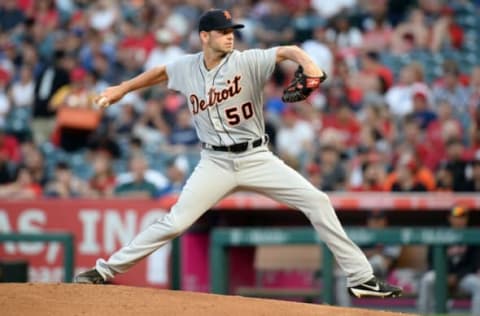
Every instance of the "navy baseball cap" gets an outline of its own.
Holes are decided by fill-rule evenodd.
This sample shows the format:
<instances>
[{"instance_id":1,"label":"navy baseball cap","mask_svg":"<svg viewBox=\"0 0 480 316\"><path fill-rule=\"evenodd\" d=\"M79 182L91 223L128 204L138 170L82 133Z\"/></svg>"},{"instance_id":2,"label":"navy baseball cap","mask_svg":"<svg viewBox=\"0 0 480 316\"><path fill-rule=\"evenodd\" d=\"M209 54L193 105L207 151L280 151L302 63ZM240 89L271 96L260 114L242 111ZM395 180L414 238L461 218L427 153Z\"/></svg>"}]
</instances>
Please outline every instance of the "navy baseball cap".
<instances>
[{"instance_id":1,"label":"navy baseball cap","mask_svg":"<svg viewBox=\"0 0 480 316\"><path fill-rule=\"evenodd\" d=\"M228 28L237 29L245 27L243 24L237 24L233 23L231 15L228 10L213 9L206 12L200 17L199 24L199 32L204 31L221 30L230 29Z\"/></svg>"}]
</instances>

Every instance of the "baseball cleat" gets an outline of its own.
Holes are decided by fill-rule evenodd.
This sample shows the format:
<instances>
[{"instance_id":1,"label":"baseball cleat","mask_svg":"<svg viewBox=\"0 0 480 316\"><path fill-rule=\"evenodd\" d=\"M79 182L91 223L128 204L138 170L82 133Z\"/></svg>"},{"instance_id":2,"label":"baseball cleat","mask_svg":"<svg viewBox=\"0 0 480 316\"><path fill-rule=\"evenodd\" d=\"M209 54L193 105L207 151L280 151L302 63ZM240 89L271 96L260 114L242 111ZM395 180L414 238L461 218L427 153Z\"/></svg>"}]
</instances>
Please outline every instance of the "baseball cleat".
<instances>
[{"instance_id":1,"label":"baseball cleat","mask_svg":"<svg viewBox=\"0 0 480 316\"><path fill-rule=\"evenodd\" d=\"M103 284L106 282L105 281L95 268L80 273L74 277L74 283L85 284Z\"/></svg>"},{"instance_id":2,"label":"baseball cleat","mask_svg":"<svg viewBox=\"0 0 480 316\"><path fill-rule=\"evenodd\" d=\"M348 290L351 295L358 298L365 297L377 297L381 298L394 297L398 297L402 295L402 289L398 287L393 286L383 281L378 280L375 276L368 281L353 287L349 287Z\"/></svg>"}]
</instances>

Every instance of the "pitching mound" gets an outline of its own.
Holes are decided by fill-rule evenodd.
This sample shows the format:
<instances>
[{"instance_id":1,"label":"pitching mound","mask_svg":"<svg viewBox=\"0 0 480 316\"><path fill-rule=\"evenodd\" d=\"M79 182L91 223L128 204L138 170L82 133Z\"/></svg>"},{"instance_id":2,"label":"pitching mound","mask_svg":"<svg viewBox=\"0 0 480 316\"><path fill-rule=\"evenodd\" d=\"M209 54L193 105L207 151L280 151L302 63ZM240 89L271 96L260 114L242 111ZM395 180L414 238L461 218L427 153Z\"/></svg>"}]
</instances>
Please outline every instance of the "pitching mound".
<instances>
[{"instance_id":1,"label":"pitching mound","mask_svg":"<svg viewBox=\"0 0 480 316\"><path fill-rule=\"evenodd\" d=\"M21 315L25 316L82 315L100 315L115 316L128 315L203 316L234 316L239 315L243 316L296 315L300 316L363 315L383 316L406 315L397 313L359 309L346 308L272 300L256 299L237 296L227 296L178 291L160 290L147 288L107 285L47 284L31 284L5 283L0 285L0 297L1 315L6 316Z\"/></svg>"}]
</instances>

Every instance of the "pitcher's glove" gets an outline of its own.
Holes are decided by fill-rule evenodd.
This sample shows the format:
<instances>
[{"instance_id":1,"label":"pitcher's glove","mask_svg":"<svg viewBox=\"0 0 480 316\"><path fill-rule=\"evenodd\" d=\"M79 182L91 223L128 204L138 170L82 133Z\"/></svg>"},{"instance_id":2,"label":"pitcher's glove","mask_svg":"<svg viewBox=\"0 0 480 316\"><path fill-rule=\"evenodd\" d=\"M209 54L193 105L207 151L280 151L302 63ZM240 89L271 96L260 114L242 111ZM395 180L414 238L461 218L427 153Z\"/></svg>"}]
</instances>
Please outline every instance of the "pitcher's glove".
<instances>
[{"instance_id":1,"label":"pitcher's glove","mask_svg":"<svg viewBox=\"0 0 480 316\"><path fill-rule=\"evenodd\" d=\"M313 90L318 88L321 83L326 80L327 77L324 71L322 76L318 77L309 77L303 73L303 66L299 65L291 82L284 90L282 97L282 101L290 103L297 102L304 100L308 97Z\"/></svg>"}]
</instances>

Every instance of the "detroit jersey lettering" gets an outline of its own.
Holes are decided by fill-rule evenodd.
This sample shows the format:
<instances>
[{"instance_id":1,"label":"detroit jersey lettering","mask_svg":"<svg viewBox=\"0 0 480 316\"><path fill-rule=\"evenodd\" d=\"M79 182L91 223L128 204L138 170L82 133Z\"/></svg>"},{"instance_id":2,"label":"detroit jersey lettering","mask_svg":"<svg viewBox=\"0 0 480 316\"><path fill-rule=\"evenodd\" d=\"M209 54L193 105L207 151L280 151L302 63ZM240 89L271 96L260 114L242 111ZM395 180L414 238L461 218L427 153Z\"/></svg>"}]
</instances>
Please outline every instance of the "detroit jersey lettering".
<instances>
[{"instance_id":1,"label":"detroit jersey lettering","mask_svg":"<svg viewBox=\"0 0 480 316\"><path fill-rule=\"evenodd\" d=\"M241 52L236 50L225 56L217 66L209 70L204 65L202 52L196 54L183 56L166 67L168 76L168 88L179 91L186 96L191 114L192 113L197 133L201 141L213 145L230 145L243 142L262 137L265 132L263 113L263 87L275 68L275 48L265 50L253 49Z\"/></svg>"}]
</instances>

